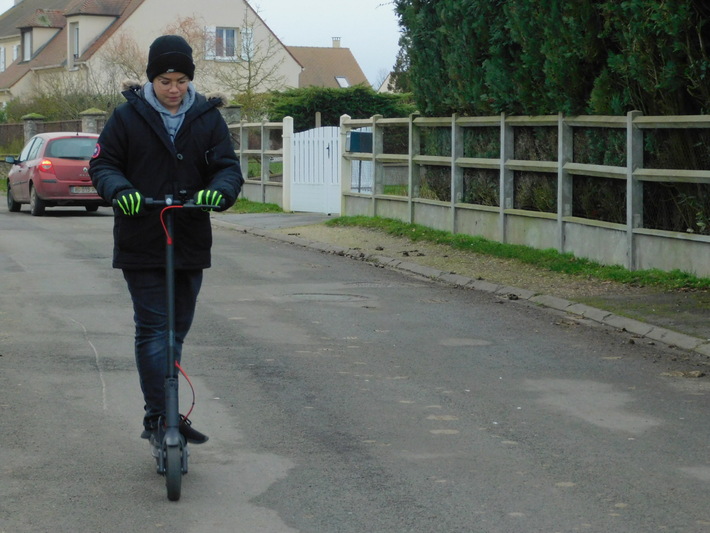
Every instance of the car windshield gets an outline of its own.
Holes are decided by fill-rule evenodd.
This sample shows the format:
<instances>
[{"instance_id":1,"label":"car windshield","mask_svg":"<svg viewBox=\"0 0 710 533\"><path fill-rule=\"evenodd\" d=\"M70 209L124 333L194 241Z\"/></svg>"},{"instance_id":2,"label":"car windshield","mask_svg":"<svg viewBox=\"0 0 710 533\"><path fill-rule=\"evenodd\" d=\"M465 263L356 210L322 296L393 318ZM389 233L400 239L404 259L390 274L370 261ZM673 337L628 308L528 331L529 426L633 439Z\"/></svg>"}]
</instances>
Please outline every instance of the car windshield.
<instances>
[{"instance_id":1,"label":"car windshield","mask_svg":"<svg viewBox=\"0 0 710 533\"><path fill-rule=\"evenodd\" d=\"M90 159L93 154L96 144L96 138L78 137L73 137L69 138L63 138L50 141L45 152L45 156L57 158L86 160Z\"/></svg>"}]
</instances>

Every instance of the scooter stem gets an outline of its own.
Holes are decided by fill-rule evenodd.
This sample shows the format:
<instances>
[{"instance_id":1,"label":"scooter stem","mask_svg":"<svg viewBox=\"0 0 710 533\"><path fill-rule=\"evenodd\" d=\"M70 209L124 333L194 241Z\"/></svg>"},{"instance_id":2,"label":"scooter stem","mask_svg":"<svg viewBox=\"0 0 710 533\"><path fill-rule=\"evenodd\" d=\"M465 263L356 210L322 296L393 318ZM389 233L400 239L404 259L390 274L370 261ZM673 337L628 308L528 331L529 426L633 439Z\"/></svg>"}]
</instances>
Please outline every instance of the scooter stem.
<instances>
[{"instance_id":1,"label":"scooter stem","mask_svg":"<svg viewBox=\"0 0 710 533\"><path fill-rule=\"evenodd\" d=\"M166 286L167 320L167 345L165 382L166 402L166 439L168 445L177 445L179 421L178 390L178 375L175 363L175 284L174 261L174 248L172 240L173 230L173 210L169 208L165 214L166 229L168 234L166 241ZM169 206L173 197L166 197L166 202Z\"/></svg>"}]
</instances>

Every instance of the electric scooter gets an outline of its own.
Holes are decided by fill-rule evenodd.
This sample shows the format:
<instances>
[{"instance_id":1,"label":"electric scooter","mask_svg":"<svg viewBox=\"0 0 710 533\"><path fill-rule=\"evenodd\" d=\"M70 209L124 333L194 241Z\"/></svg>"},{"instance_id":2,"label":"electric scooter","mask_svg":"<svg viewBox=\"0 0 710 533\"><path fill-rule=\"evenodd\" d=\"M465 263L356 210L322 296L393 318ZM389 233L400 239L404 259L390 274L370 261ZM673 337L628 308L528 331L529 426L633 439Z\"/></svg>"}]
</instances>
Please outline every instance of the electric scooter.
<instances>
[{"instance_id":1,"label":"electric scooter","mask_svg":"<svg viewBox=\"0 0 710 533\"><path fill-rule=\"evenodd\" d=\"M179 430L180 421L178 387L178 380L180 368L175 356L175 281L173 231L173 209L206 209L214 207L197 204L192 200L185 201L174 199L172 195L166 195L164 200L144 198L146 208L161 208L160 218L166 235L166 257L165 261L166 277L167 341L165 388L165 399L166 411L165 420L161 419L158 425L159 431L150 436L151 452L157 463L157 473L165 476L168 499L172 501L180 500L181 492L182 476L188 472L188 462L189 452L187 442Z\"/></svg>"}]
</instances>

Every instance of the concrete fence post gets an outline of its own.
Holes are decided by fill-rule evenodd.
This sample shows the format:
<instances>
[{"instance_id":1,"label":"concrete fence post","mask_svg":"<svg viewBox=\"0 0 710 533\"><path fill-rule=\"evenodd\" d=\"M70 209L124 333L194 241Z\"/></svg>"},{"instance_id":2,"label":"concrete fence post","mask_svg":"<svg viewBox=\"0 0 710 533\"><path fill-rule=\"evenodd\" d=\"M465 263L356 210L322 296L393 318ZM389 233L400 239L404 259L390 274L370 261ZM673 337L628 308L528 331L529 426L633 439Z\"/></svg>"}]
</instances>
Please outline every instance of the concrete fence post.
<instances>
[{"instance_id":1,"label":"concrete fence post","mask_svg":"<svg viewBox=\"0 0 710 533\"><path fill-rule=\"evenodd\" d=\"M287 116L283 118L282 129L282 159L283 171L282 194L282 209L287 212L292 212L291 204L292 186L294 176L293 161L294 125L294 118Z\"/></svg>"},{"instance_id":2,"label":"concrete fence post","mask_svg":"<svg viewBox=\"0 0 710 533\"><path fill-rule=\"evenodd\" d=\"M39 128L39 124L45 122L45 117L39 114L33 113L22 117L23 123L24 141L25 143L35 135L38 133Z\"/></svg>"},{"instance_id":3,"label":"concrete fence post","mask_svg":"<svg viewBox=\"0 0 710 533\"><path fill-rule=\"evenodd\" d=\"M458 115L453 113L451 121L451 166L450 203L451 207L450 226L450 230L453 234L458 233L456 205L463 201L464 191L464 169L457 163L458 159L464 156L463 128L458 123Z\"/></svg>"},{"instance_id":4,"label":"concrete fence post","mask_svg":"<svg viewBox=\"0 0 710 533\"><path fill-rule=\"evenodd\" d=\"M382 119L383 115L374 115L372 118L372 148L371 159L373 167L373 199L372 210L373 216L377 216L375 199L376 195L380 195L384 194L384 187L385 183L383 163L376 157L384 152L384 132L383 127L378 124L378 121Z\"/></svg>"},{"instance_id":5,"label":"concrete fence post","mask_svg":"<svg viewBox=\"0 0 710 533\"><path fill-rule=\"evenodd\" d=\"M341 115L339 124L340 128L340 156L341 160L340 169L341 197L341 215L346 215L346 198L345 194L351 192L352 186L352 162L348 159L345 156L347 149L347 136L350 128L346 126L351 117L346 114Z\"/></svg>"},{"instance_id":6,"label":"concrete fence post","mask_svg":"<svg viewBox=\"0 0 710 533\"><path fill-rule=\"evenodd\" d=\"M499 198L500 209L499 228L499 241L503 243L507 243L507 232L506 209L514 209L514 193L515 187L514 172L507 167L507 161L514 158L514 127L507 122L505 113L502 113L500 120L500 155Z\"/></svg>"},{"instance_id":7,"label":"concrete fence post","mask_svg":"<svg viewBox=\"0 0 710 533\"><path fill-rule=\"evenodd\" d=\"M90 108L80 113L82 125L82 132L87 133L100 133L103 128L107 114L106 112L96 108Z\"/></svg>"},{"instance_id":8,"label":"concrete fence post","mask_svg":"<svg viewBox=\"0 0 710 533\"><path fill-rule=\"evenodd\" d=\"M249 130L244 121L240 121L239 126L239 155L240 165L243 173L244 179L249 179L249 164L248 155L246 152L249 148Z\"/></svg>"},{"instance_id":9,"label":"concrete fence post","mask_svg":"<svg viewBox=\"0 0 710 533\"><path fill-rule=\"evenodd\" d=\"M634 120L643 114L639 111L632 111L627 114L627 123L626 127L627 139L626 196L626 203L627 269L632 270L637 270L637 260L635 246L635 237L634 230L643 226L643 184L635 178L634 173L636 169L643 168L643 131L634 125Z\"/></svg>"},{"instance_id":10,"label":"concrete fence post","mask_svg":"<svg viewBox=\"0 0 710 533\"><path fill-rule=\"evenodd\" d=\"M573 179L565 167L567 163L573 161L573 132L572 127L568 125L562 113L558 114L558 163L557 184L558 194L557 201L558 251L564 253L565 249L566 233L566 229L564 221L565 217L573 216Z\"/></svg>"},{"instance_id":11,"label":"concrete fence post","mask_svg":"<svg viewBox=\"0 0 710 533\"><path fill-rule=\"evenodd\" d=\"M260 156L261 178L261 191L262 203L267 203L267 185L270 181L270 157L266 154L270 147L270 130L266 127L267 121L263 120L260 127Z\"/></svg>"},{"instance_id":12,"label":"concrete fence post","mask_svg":"<svg viewBox=\"0 0 710 533\"><path fill-rule=\"evenodd\" d=\"M413 223L415 219L415 215L414 211L415 207L414 198L419 198L421 181L420 179L421 175L419 166L414 159L421 154L421 130L414 120L420 115L416 114L410 114L408 120L408 144L409 142L408 154L408 223Z\"/></svg>"}]
</instances>

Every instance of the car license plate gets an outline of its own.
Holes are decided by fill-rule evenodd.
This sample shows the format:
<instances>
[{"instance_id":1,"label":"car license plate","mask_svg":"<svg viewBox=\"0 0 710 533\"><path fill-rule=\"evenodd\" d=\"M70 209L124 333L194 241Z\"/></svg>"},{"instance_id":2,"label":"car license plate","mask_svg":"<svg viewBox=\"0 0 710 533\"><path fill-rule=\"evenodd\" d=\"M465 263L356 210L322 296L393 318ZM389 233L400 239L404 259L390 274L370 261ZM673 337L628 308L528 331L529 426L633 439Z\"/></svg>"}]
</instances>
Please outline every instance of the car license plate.
<instances>
[{"instance_id":1,"label":"car license plate","mask_svg":"<svg viewBox=\"0 0 710 533\"><path fill-rule=\"evenodd\" d=\"M74 186L70 188L71 193L76 194L96 194L96 190L94 187L86 186Z\"/></svg>"}]
</instances>

